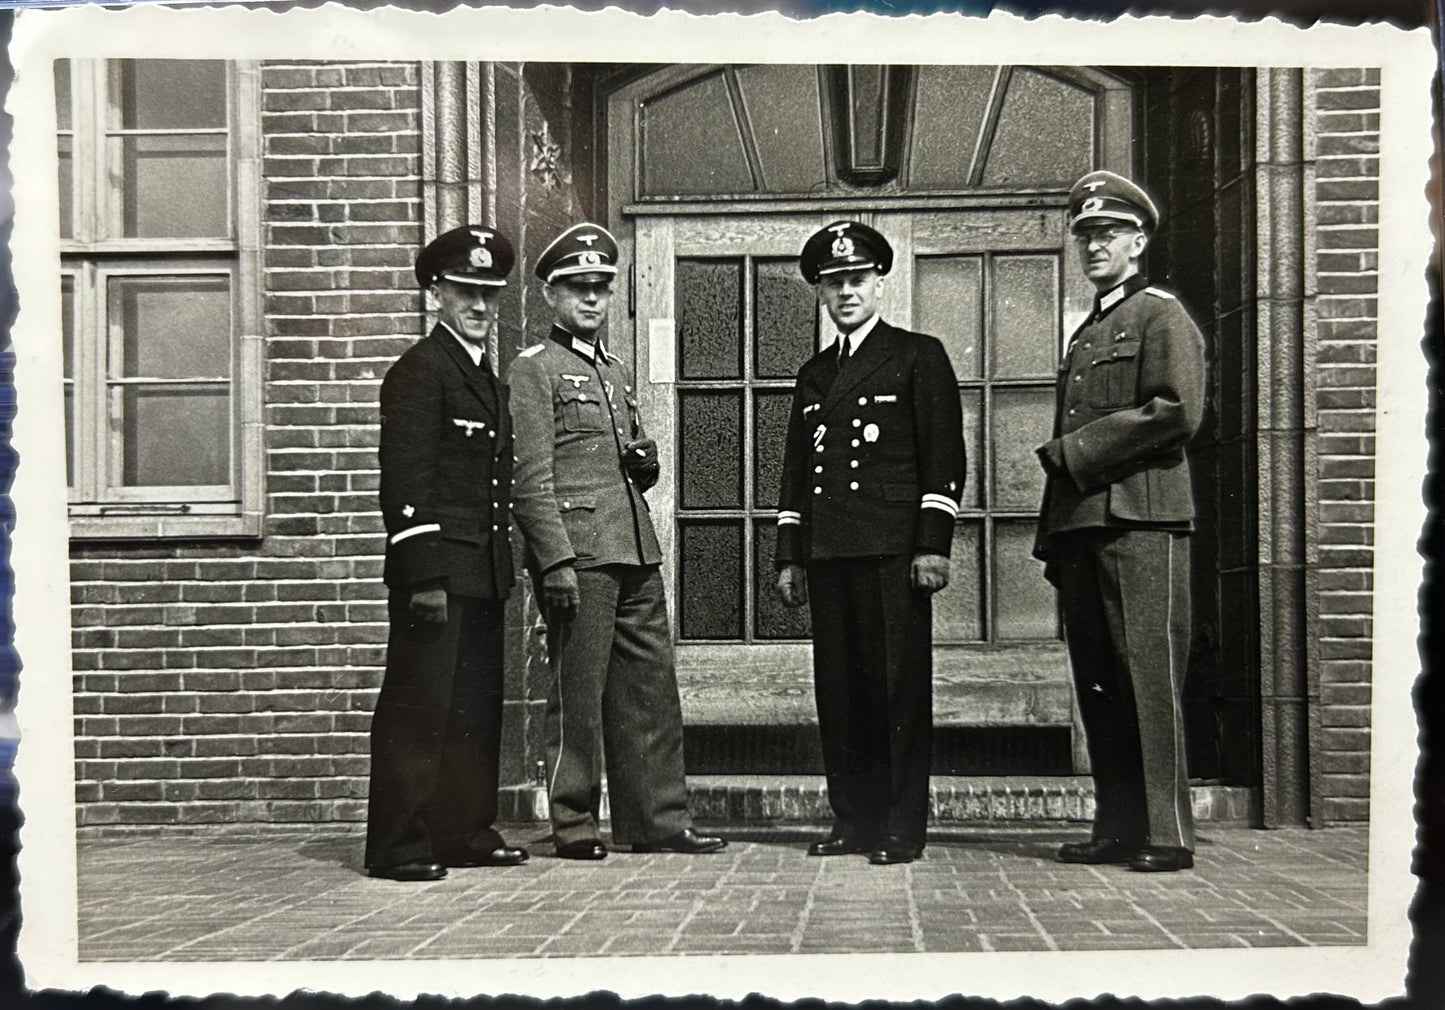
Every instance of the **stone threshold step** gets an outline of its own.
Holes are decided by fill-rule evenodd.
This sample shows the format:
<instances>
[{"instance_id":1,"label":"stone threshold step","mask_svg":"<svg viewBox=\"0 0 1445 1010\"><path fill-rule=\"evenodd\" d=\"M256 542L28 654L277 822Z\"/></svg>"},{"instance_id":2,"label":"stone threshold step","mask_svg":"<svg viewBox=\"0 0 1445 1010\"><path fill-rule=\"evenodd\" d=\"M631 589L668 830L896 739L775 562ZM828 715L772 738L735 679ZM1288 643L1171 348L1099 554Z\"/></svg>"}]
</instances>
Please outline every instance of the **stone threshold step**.
<instances>
[{"instance_id":1,"label":"stone threshold step","mask_svg":"<svg viewBox=\"0 0 1445 1010\"><path fill-rule=\"evenodd\" d=\"M1089 776L1022 776L966 777L934 776L931 781L931 822L939 824L1058 823L1091 821L1093 814L1093 782ZM832 819L822 776L749 775L693 775L688 778L689 806L694 817L704 823L753 825L827 823ZM1248 787L1208 784L1191 787L1195 820L1220 824L1255 825L1260 823L1258 790ZM537 786L509 786L501 790L501 819L518 821L547 820L546 790ZM605 781L602 810L605 818L608 811Z\"/></svg>"}]
</instances>

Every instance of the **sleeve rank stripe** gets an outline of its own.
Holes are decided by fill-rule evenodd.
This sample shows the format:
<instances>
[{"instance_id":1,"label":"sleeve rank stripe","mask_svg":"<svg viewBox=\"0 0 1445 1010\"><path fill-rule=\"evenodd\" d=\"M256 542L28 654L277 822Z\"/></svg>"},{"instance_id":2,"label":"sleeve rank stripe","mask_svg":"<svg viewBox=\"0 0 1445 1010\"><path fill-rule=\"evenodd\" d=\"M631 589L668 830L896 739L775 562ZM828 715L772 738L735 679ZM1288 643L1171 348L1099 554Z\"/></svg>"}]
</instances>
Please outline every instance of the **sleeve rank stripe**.
<instances>
[{"instance_id":1,"label":"sleeve rank stripe","mask_svg":"<svg viewBox=\"0 0 1445 1010\"><path fill-rule=\"evenodd\" d=\"M958 506L956 502L947 496L938 494L924 494L921 500L921 508L935 508L948 513L956 517L958 510Z\"/></svg>"},{"instance_id":2,"label":"sleeve rank stripe","mask_svg":"<svg viewBox=\"0 0 1445 1010\"><path fill-rule=\"evenodd\" d=\"M396 544L410 537L428 533L440 533L441 529L440 524L431 523L433 524L423 524L412 527L397 533L390 540L390 544Z\"/></svg>"}]
</instances>

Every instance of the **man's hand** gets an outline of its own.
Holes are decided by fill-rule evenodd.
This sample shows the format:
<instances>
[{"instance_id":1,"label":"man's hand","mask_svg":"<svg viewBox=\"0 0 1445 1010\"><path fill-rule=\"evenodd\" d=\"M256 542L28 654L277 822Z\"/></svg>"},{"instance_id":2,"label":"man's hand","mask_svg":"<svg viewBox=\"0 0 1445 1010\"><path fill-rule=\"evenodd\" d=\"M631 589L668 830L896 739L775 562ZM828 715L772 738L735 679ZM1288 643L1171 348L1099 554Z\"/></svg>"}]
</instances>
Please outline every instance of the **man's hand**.
<instances>
[{"instance_id":1,"label":"man's hand","mask_svg":"<svg viewBox=\"0 0 1445 1010\"><path fill-rule=\"evenodd\" d=\"M787 565L779 571L777 583L777 590L782 603L787 607L792 608L802 606L808 602L805 573L802 567L798 565Z\"/></svg>"},{"instance_id":2,"label":"man's hand","mask_svg":"<svg viewBox=\"0 0 1445 1010\"><path fill-rule=\"evenodd\" d=\"M911 568L911 579L913 587L918 590L934 594L946 587L949 581L950 559L946 556L934 553L919 553L914 556Z\"/></svg>"},{"instance_id":3,"label":"man's hand","mask_svg":"<svg viewBox=\"0 0 1445 1010\"><path fill-rule=\"evenodd\" d=\"M446 590L440 586L414 590L411 596L409 606L410 613L420 621L431 623L446 623L448 610Z\"/></svg>"},{"instance_id":4,"label":"man's hand","mask_svg":"<svg viewBox=\"0 0 1445 1010\"><path fill-rule=\"evenodd\" d=\"M1041 466L1050 477L1061 479L1069 476L1060 440L1054 439L1034 449Z\"/></svg>"},{"instance_id":5,"label":"man's hand","mask_svg":"<svg viewBox=\"0 0 1445 1010\"><path fill-rule=\"evenodd\" d=\"M580 592L576 573L572 564L564 564L545 573L542 581L544 602L549 618L555 615L556 619L569 622L575 615L580 601Z\"/></svg>"},{"instance_id":6,"label":"man's hand","mask_svg":"<svg viewBox=\"0 0 1445 1010\"><path fill-rule=\"evenodd\" d=\"M650 436L627 442L623 450L624 465L630 477L644 491L648 490L657 482L660 472L660 467L656 442Z\"/></svg>"}]
</instances>

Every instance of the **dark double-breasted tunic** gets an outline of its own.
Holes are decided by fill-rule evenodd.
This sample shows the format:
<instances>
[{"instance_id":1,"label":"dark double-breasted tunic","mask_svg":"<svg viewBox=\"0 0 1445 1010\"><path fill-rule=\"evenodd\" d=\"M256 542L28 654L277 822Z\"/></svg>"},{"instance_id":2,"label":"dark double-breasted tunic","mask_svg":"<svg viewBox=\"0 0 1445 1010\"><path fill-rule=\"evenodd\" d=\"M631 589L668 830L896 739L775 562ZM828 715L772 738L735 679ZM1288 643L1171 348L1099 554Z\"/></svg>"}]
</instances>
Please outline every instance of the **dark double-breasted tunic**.
<instances>
[{"instance_id":1,"label":"dark double-breasted tunic","mask_svg":"<svg viewBox=\"0 0 1445 1010\"><path fill-rule=\"evenodd\" d=\"M896 328L880 320L839 373L837 347L826 348L799 371L789 422L780 493L776 565L806 565L813 632L814 677L822 748L836 833L870 843L889 835L922 846L926 829L931 748L932 597L911 587L912 558L919 553L949 554L966 471L960 402L954 371L938 339Z\"/></svg>"},{"instance_id":2,"label":"dark double-breasted tunic","mask_svg":"<svg viewBox=\"0 0 1445 1010\"><path fill-rule=\"evenodd\" d=\"M515 579L509 538L513 445L506 391L485 360L476 365L455 334L441 324L390 367L381 387L380 504L387 537L383 578L389 590L389 633L386 672L372 724L372 760L366 862L370 868L415 861L459 862L502 844L495 830L502 693L502 607ZM413 591L437 586L446 590L449 611L445 623L422 622L408 612Z\"/></svg>"},{"instance_id":3,"label":"dark double-breasted tunic","mask_svg":"<svg viewBox=\"0 0 1445 1010\"><path fill-rule=\"evenodd\" d=\"M640 479L623 461L626 443L645 437L632 376L621 360L555 326L548 340L522 351L507 374L517 441L515 512L535 578L564 564L576 567L580 593L579 609L572 621L549 623L547 640L554 677L546 717L549 794L554 839L558 845L598 838L604 751L614 842L625 844L661 841L689 827L683 762L682 725L670 626L660 570L661 553Z\"/></svg>"},{"instance_id":4,"label":"dark double-breasted tunic","mask_svg":"<svg viewBox=\"0 0 1445 1010\"><path fill-rule=\"evenodd\" d=\"M1059 590L1069 654L1096 787L1095 837L1117 839L1135 846L1194 847L1180 702L1190 643L1189 547L1194 511L1186 447L1201 423L1206 388L1203 336L1176 299L1136 276L1098 298L1094 311L1071 340L1059 373L1054 439L1040 449L1055 471L1046 482L1035 552Z\"/></svg>"}]
</instances>

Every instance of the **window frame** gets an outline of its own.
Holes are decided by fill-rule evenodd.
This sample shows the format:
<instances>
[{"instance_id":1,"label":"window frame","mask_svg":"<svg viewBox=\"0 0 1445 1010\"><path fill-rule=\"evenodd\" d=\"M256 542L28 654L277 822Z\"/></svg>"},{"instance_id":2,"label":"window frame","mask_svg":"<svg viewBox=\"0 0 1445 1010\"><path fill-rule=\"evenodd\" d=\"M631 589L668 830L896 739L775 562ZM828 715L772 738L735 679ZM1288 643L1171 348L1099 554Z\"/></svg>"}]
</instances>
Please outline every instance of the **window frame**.
<instances>
[{"instance_id":1,"label":"window frame","mask_svg":"<svg viewBox=\"0 0 1445 1010\"><path fill-rule=\"evenodd\" d=\"M110 120L110 89L119 69L116 60L69 60L72 103L70 129L57 131L57 143L70 139L72 174L72 236L60 239L61 277L72 284L72 362L66 362L66 387L71 390L74 472L69 491L70 532L75 539L254 538L262 535L265 456L263 423L264 387L260 64L252 61L226 61L229 219L231 235L220 238L124 238L110 233L120 212L117 188L108 178L108 154L121 143ZM227 485L123 486L115 469L112 390L118 387L109 362L114 324L108 308L113 277L227 276L231 295L231 479Z\"/></svg>"}]
</instances>

